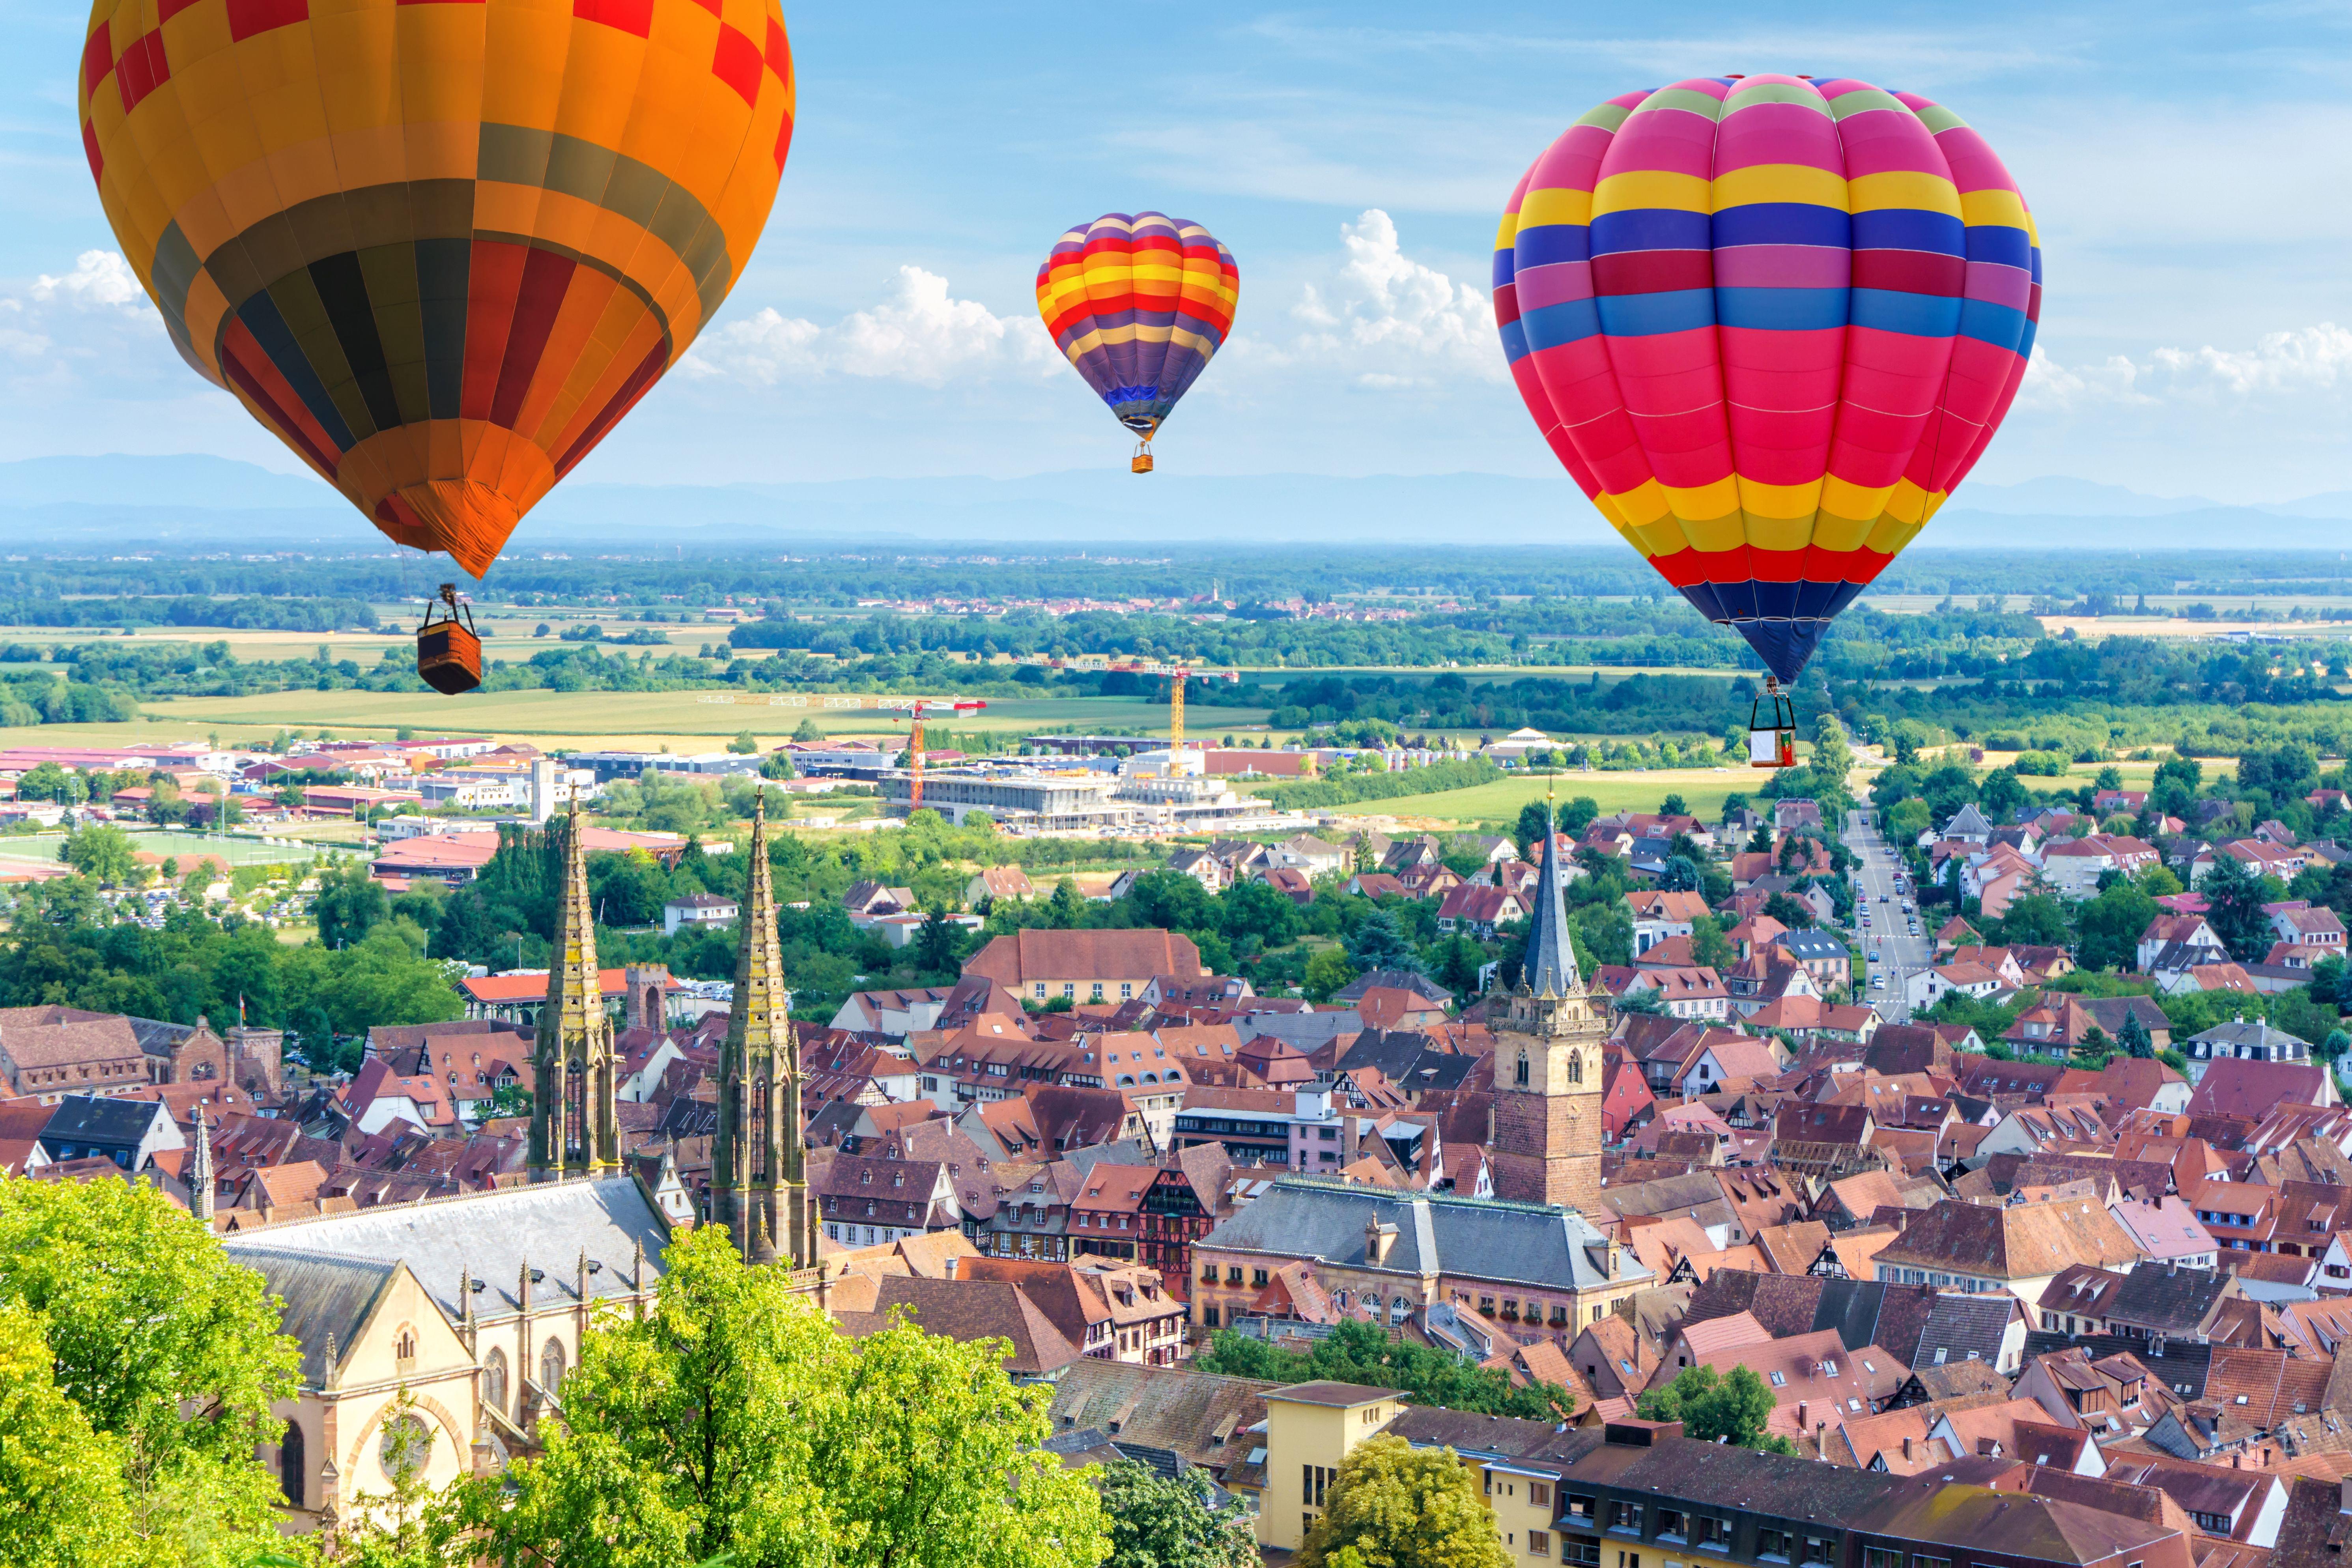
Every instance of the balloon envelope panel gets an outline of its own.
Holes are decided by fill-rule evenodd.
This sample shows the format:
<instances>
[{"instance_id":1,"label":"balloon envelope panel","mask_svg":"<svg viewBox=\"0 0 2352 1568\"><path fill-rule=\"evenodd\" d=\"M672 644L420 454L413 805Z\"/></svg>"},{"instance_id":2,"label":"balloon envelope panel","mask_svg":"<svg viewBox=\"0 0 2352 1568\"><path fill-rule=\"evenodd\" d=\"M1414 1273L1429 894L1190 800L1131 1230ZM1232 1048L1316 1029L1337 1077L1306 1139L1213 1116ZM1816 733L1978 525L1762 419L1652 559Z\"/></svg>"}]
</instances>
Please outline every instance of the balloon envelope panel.
<instances>
[{"instance_id":1,"label":"balloon envelope panel","mask_svg":"<svg viewBox=\"0 0 2352 1568\"><path fill-rule=\"evenodd\" d=\"M2015 184L1983 139L1945 107L1856 80L1758 76L1696 79L1604 102L1555 140L1515 189L1497 235L1494 276L1497 321L1516 385L1555 453L1608 521L1705 615L1738 628L1775 676L1793 680L1834 618L1927 522L1979 457L2022 382L2039 313L2042 261L2031 216Z\"/></svg>"},{"instance_id":2,"label":"balloon envelope panel","mask_svg":"<svg viewBox=\"0 0 2352 1568\"><path fill-rule=\"evenodd\" d=\"M1238 293L1238 274L1232 254L1200 225L1149 212L1108 215L1062 236L1038 271L1036 286L1039 312L1055 344L1124 425L1149 437L1195 380L1230 332Z\"/></svg>"},{"instance_id":3,"label":"balloon envelope panel","mask_svg":"<svg viewBox=\"0 0 2352 1568\"><path fill-rule=\"evenodd\" d=\"M110 221L184 358L242 404L399 543L447 551L477 576L493 561L521 515L598 442L688 346L738 279L772 207L794 122L793 62L777 0L97 0L78 79L83 145Z\"/></svg>"}]
</instances>

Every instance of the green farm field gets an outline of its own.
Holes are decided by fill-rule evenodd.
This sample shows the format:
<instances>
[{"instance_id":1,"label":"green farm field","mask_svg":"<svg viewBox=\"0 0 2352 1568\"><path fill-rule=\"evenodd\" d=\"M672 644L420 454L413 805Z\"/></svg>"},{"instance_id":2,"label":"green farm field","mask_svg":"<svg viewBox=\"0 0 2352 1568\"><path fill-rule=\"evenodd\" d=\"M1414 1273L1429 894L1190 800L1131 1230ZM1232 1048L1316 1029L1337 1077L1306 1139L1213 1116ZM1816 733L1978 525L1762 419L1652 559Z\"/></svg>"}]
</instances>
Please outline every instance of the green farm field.
<instances>
[{"instance_id":1,"label":"green farm field","mask_svg":"<svg viewBox=\"0 0 2352 1568\"><path fill-rule=\"evenodd\" d=\"M286 728L356 737L390 736L404 726L420 734L477 734L568 749L674 749L719 743L747 729L766 746L779 743L807 720L830 735L883 736L906 731L879 711L825 708L826 695L810 694L796 706L759 698L739 702L705 701L712 693L684 691L647 693L509 691L446 698L431 694L297 691L232 698L186 698L147 701L142 721L123 724L42 726L39 743L118 745L221 734L226 741ZM946 728L1018 734L1046 729L1111 734L1165 734L1165 704L1125 698L992 700L986 710L943 721ZM1213 722L1219 727L1265 723L1265 709L1217 709Z\"/></svg>"}]
</instances>

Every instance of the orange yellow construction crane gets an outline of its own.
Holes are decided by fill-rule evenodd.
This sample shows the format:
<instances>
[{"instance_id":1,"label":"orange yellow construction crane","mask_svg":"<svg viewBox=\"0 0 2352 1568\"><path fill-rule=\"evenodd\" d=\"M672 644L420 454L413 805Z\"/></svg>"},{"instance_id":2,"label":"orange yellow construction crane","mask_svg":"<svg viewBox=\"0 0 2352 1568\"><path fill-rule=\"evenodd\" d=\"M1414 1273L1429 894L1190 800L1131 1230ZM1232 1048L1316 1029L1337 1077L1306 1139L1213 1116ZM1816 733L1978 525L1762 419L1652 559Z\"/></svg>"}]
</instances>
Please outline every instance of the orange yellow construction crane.
<instances>
[{"instance_id":1,"label":"orange yellow construction crane","mask_svg":"<svg viewBox=\"0 0 2352 1568\"><path fill-rule=\"evenodd\" d=\"M1049 658L1041 661L1055 669L1068 668L1169 677L1171 773L1183 773L1185 682L1191 679L1216 679L1237 684L1239 672L1232 669L1217 670L1200 668L1188 664L1156 661L1129 657L1081 656L1076 658Z\"/></svg>"},{"instance_id":2,"label":"orange yellow construction crane","mask_svg":"<svg viewBox=\"0 0 2352 1568\"><path fill-rule=\"evenodd\" d=\"M904 714L910 722L911 812L921 807L924 789L926 745L924 727L927 718L961 715L987 708L986 700L978 699L783 693L707 693L697 699L701 703L845 711L866 710Z\"/></svg>"}]
</instances>

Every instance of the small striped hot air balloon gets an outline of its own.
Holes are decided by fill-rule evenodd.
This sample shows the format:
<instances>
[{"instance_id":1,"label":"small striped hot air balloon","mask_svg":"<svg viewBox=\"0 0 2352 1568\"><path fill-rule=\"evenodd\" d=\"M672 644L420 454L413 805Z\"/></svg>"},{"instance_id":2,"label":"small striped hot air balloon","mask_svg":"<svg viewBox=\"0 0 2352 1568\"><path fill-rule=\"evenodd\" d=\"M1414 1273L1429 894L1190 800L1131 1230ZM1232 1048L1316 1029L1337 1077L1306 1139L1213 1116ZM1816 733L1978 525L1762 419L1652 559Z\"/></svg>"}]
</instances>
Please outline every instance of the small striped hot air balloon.
<instances>
[{"instance_id":1,"label":"small striped hot air balloon","mask_svg":"<svg viewBox=\"0 0 2352 1568\"><path fill-rule=\"evenodd\" d=\"M1223 343L1231 328L1238 294L1238 272L1230 251L1198 224L1145 211L1135 215L1109 214L1062 236L1036 275L1039 313L1057 346L1125 426L1140 437L1131 471L1151 472L1150 439Z\"/></svg>"},{"instance_id":2,"label":"small striped hot air balloon","mask_svg":"<svg viewBox=\"0 0 2352 1568\"><path fill-rule=\"evenodd\" d=\"M1496 313L1516 384L1556 455L1609 521L1709 619L1737 627L1780 683L1794 680L1836 616L1920 530L1982 454L2024 377L2041 301L2041 255L2026 203L1992 149L1956 114L1925 98L1853 80L1763 75L1695 79L1610 100L1559 135L1520 182L1501 221L1495 258Z\"/></svg>"},{"instance_id":3,"label":"small striped hot air balloon","mask_svg":"<svg viewBox=\"0 0 2352 1568\"><path fill-rule=\"evenodd\" d=\"M401 545L446 552L477 577L495 560L522 515L589 452L688 349L740 276L772 205L794 125L794 68L776 0L95 0L78 74L81 138L107 217L180 352ZM461 678L463 657L427 679Z\"/></svg>"}]
</instances>

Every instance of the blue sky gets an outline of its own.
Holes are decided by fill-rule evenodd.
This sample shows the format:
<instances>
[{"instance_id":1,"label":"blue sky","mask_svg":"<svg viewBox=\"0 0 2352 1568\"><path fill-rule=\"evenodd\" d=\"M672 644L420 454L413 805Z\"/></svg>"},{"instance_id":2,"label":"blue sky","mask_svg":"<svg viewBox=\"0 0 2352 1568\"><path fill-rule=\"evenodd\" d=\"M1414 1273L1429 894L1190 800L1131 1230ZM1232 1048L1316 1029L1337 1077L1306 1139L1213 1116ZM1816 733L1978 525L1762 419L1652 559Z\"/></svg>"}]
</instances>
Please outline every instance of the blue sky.
<instances>
[{"instance_id":1,"label":"blue sky","mask_svg":"<svg viewBox=\"0 0 2352 1568\"><path fill-rule=\"evenodd\" d=\"M1853 75L1951 104L2001 152L2038 215L2046 257L2042 363L1977 475L1998 483L2057 474L2235 501L2352 489L2352 115L2341 89L2352 55L2352 6L2341 0L2216 7L2167 1L2105 5L1396 6L1273 10L1219 5L1080 8L971 3L892 5L789 3L802 115L774 216L744 279L697 350L579 471L580 479L716 481L1044 472L1122 461L1125 441L1036 327L1030 279L1057 233L1100 212L1153 206L1207 224L1236 254L1244 279L1235 334L1158 443L1163 467L1211 474L1554 472L1504 375L1486 301L1487 247L1509 186L1550 137L1601 98L1685 76L1774 70ZM292 458L180 363L121 264L89 183L73 118L72 73L86 14L72 5L0 0L9 47L0 61L0 456L211 450L292 469Z\"/></svg>"}]
</instances>

